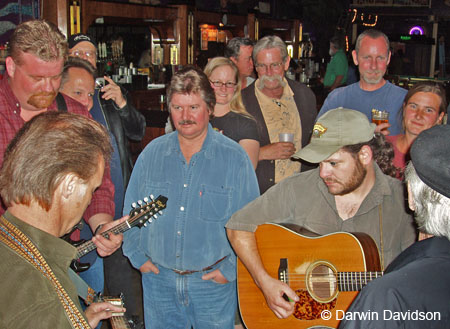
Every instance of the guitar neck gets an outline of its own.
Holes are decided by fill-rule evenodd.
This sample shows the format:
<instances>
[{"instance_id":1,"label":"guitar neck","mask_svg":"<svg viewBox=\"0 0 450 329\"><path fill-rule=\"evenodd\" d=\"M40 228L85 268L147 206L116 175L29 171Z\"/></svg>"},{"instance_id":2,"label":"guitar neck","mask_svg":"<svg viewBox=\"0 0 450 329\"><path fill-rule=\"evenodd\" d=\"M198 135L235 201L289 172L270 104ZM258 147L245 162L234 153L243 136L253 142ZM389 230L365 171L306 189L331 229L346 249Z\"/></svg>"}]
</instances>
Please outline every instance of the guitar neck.
<instances>
[{"instance_id":1,"label":"guitar neck","mask_svg":"<svg viewBox=\"0 0 450 329\"><path fill-rule=\"evenodd\" d=\"M366 285L371 281L382 276L383 276L383 272L338 272L337 278L337 282L339 291L359 291Z\"/></svg>"},{"instance_id":2,"label":"guitar neck","mask_svg":"<svg viewBox=\"0 0 450 329\"><path fill-rule=\"evenodd\" d=\"M76 258L79 258L96 249L97 248L95 244L90 240L78 245L77 247L77 251ZM126 231L130 228L131 228L130 224L126 221L126 222L120 224L106 231L101 233L102 236L108 238L110 233L118 234L122 233Z\"/></svg>"}]
</instances>

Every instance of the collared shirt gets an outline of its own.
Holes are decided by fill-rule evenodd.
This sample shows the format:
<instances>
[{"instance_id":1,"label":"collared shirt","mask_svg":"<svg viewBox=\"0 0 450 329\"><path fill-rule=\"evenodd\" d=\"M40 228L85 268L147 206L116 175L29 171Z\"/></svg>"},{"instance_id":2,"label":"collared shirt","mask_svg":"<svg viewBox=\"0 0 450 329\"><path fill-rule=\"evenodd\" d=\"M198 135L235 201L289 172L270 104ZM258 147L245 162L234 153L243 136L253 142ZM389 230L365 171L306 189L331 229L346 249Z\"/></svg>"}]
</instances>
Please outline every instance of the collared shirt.
<instances>
[{"instance_id":1,"label":"collared shirt","mask_svg":"<svg viewBox=\"0 0 450 329\"><path fill-rule=\"evenodd\" d=\"M46 329L50 328L71 329L72 327L66 316L64 308L50 280L43 276L41 272L1 242L0 244L1 265L0 270L0 288L2 292L0 299L0 328L29 329ZM78 300L77 291L67 272L71 261L76 256L76 248L72 246L63 240L29 225L6 212L4 217L26 235L36 246L69 296L80 311L84 315Z\"/></svg>"},{"instance_id":2,"label":"collared shirt","mask_svg":"<svg viewBox=\"0 0 450 329\"><path fill-rule=\"evenodd\" d=\"M286 79L282 79L286 84L283 91L283 94L280 99L272 98L265 95L259 88L255 88L255 93L259 103L269 135L270 141L272 143L279 142L279 133L294 133L294 143L296 150L301 149L302 142L301 121L297 107L293 97L294 93L293 92L287 83ZM300 172L300 162L289 159L284 159L280 160L275 160L275 183L279 182L285 178L291 176L292 174ZM256 82L256 87L259 83L259 78Z\"/></svg>"},{"instance_id":3,"label":"collared shirt","mask_svg":"<svg viewBox=\"0 0 450 329\"><path fill-rule=\"evenodd\" d=\"M380 242L380 227L382 225L383 235L384 265L386 266L403 250L413 243L416 239L416 233L412 217L405 209L405 197L401 182L391 177L384 175L376 164L374 164L376 177L375 183L371 190L362 203L354 216L346 220L342 220L338 213L334 196L329 193L327 187L319 176L319 168L303 173L294 175L275 185L260 197L233 215L226 227L232 229L250 231L256 231L257 225L270 222L275 223L293 223L321 235L342 231L349 232L362 232L368 234L373 238L381 253ZM380 206L382 211L382 224L380 225L379 212Z\"/></svg>"},{"instance_id":4,"label":"collared shirt","mask_svg":"<svg viewBox=\"0 0 450 329\"><path fill-rule=\"evenodd\" d=\"M3 162L4 153L9 143L20 128L24 125L25 121L20 117L21 109L18 99L15 96L8 82L8 76L5 76L0 82L0 166ZM93 215L100 213L105 213L114 216L114 187L111 181L109 170L105 170L101 186L96 191L89 206L84 214L84 218L88 221ZM83 115L91 118L91 116L85 107L76 101L69 97L65 96L68 112ZM57 111L57 104L55 100L48 109L50 111ZM0 202L0 214L6 210Z\"/></svg>"},{"instance_id":5,"label":"collared shirt","mask_svg":"<svg viewBox=\"0 0 450 329\"><path fill-rule=\"evenodd\" d=\"M149 258L154 263L165 268L183 270L200 270L227 256L218 266L222 273L229 281L235 280L235 255L228 241L224 226L233 213L257 197L259 193L256 177L252 164L242 147L230 139L215 131L209 123L207 135L200 151L193 155L188 164L182 154L179 143L177 131L160 137L151 142L140 155L135 166L126 192L124 214L129 213L131 203L150 195L162 195L168 198L167 207L159 217L146 227L134 228L124 233L124 253L135 267L139 269Z\"/></svg>"},{"instance_id":6,"label":"collared shirt","mask_svg":"<svg viewBox=\"0 0 450 329\"><path fill-rule=\"evenodd\" d=\"M450 241L445 237L433 237L415 243L399 255L390 265L382 278L370 282L360 293L347 311L348 314L364 314L372 316L360 317L354 316L352 319L345 317L339 328L344 329L369 328L374 329L385 329L396 328L413 329L417 328L426 329L445 329L449 327L450 315L450 282L448 278L450 270Z\"/></svg>"}]
</instances>

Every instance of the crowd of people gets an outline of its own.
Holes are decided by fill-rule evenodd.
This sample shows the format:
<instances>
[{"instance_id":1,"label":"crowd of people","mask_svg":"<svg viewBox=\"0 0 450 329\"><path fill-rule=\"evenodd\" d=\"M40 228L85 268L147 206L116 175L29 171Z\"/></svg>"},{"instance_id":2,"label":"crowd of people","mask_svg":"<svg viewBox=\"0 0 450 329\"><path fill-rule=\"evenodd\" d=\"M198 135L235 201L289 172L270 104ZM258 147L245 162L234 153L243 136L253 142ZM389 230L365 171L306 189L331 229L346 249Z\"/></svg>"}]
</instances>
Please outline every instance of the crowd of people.
<instances>
[{"instance_id":1,"label":"crowd of people","mask_svg":"<svg viewBox=\"0 0 450 329\"><path fill-rule=\"evenodd\" d=\"M188 65L174 74L167 88L167 104L174 130L150 142L133 165L127 140L143 139L146 118L134 107L127 91L108 77L104 86L95 87L97 52L94 40L86 34L75 34L66 39L54 25L44 20L33 20L18 25L10 40L10 51L0 89L0 252L4 265L1 269L0 328L100 328L102 321L124 312L136 328L242 328L246 323L238 317L237 256L245 266L277 318L291 317L299 297L292 287L269 274L259 252L255 232L264 223L295 224L318 235L340 232L363 232L372 238L378 249L380 266L385 275L365 286L347 312L438 312L440 318L418 322L414 319L344 319L341 328L446 328L450 317L449 292L445 278L449 266L450 234L450 125L441 125L448 105L443 88L434 82L419 83L407 91L384 79L391 56L388 37L380 31L368 29L358 36L352 56L361 80L346 86L346 69L340 68L346 54L336 38L329 41L332 60L326 82L331 91L318 113L315 95L306 85L285 77L290 61L285 42L277 36L265 36L256 42L244 37L230 40L224 57L211 58L204 69ZM133 203L150 195L167 197L167 207L156 221L144 227L130 227L121 235L109 231L118 225L127 225ZM61 237L77 241L83 238L94 242L96 249L79 260L91 264L88 270L76 274L70 266L78 251ZM126 309L94 298L96 292L124 296ZM375 124L370 120L373 109L389 112L389 123Z\"/></svg>"}]
</instances>

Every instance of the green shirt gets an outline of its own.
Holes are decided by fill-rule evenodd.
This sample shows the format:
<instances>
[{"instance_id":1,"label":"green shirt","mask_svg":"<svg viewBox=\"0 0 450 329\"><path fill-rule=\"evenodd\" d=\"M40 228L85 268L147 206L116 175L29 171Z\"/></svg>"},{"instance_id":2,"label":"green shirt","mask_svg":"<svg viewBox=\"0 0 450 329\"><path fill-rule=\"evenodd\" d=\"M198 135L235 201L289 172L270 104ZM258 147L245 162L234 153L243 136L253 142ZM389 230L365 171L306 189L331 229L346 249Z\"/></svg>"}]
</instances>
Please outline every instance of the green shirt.
<instances>
[{"instance_id":1,"label":"green shirt","mask_svg":"<svg viewBox=\"0 0 450 329\"><path fill-rule=\"evenodd\" d=\"M399 254L416 240L416 233L412 217L405 209L405 198L402 183L398 180L383 174L375 163L376 180L372 189L363 201L355 215L347 220L341 220L337 210L334 196L329 193L327 187L319 176L319 168L302 173L293 175L278 183L258 198L233 215L226 225L227 228L246 231L255 231L258 225L265 223L290 223L298 225L320 235L343 231L348 232L362 232L372 236L380 251L379 205L381 205L383 220L384 263L385 267Z\"/></svg>"},{"instance_id":2,"label":"green shirt","mask_svg":"<svg viewBox=\"0 0 450 329\"><path fill-rule=\"evenodd\" d=\"M52 283L46 278L32 265L4 244L0 242L0 256L1 260L0 275L0 328L5 329L67 329L72 328ZM27 224L13 216L7 211L3 216L20 230L33 242L47 262L61 284L80 311L84 315L78 300L76 288L70 279L67 273L71 260L75 258L76 248L61 239L47 233Z\"/></svg>"},{"instance_id":3,"label":"green shirt","mask_svg":"<svg viewBox=\"0 0 450 329\"><path fill-rule=\"evenodd\" d=\"M334 82L337 76L341 75L344 77L341 81L341 85L345 84L347 80L348 64L347 58L343 50L339 49L332 57L329 63L328 63L323 83L325 87L330 87Z\"/></svg>"}]
</instances>

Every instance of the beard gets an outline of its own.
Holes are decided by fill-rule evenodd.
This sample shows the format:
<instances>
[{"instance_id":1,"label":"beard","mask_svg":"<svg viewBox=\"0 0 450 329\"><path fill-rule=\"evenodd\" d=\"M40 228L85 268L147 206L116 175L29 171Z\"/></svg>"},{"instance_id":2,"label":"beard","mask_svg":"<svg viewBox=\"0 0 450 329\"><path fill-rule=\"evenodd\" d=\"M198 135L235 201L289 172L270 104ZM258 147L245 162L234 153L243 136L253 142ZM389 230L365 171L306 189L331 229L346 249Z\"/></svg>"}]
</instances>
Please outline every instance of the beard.
<instances>
[{"instance_id":1,"label":"beard","mask_svg":"<svg viewBox=\"0 0 450 329\"><path fill-rule=\"evenodd\" d=\"M324 182L332 182L341 186L334 188L328 187L329 194L336 195L340 196L348 194L354 191L361 186L367 174L367 170L362 164L359 159L355 159L355 166L353 172L349 176L348 181L340 181L330 178L324 179Z\"/></svg>"},{"instance_id":2,"label":"beard","mask_svg":"<svg viewBox=\"0 0 450 329\"><path fill-rule=\"evenodd\" d=\"M259 82L257 86L260 90L262 90L267 87L266 84L266 82L272 82L277 81L278 83L278 87L276 88L280 87L284 88L286 84L281 76L277 75L271 76L264 75L259 78Z\"/></svg>"},{"instance_id":3,"label":"beard","mask_svg":"<svg viewBox=\"0 0 450 329\"><path fill-rule=\"evenodd\" d=\"M376 84L380 83L380 82L383 78L385 72L377 70L373 71L370 73L375 73L379 74L379 76L372 78L369 77L365 74L361 74L361 79L363 79L366 83L371 84Z\"/></svg>"},{"instance_id":4,"label":"beard","mask_svg":"<svg viewBox=\"0 0 450 329\"><path fill-rule=\"evenodd\" d=\"M33 106L39 109L45 109L49 107L53 102L56 97L56 92L40 92L34 94L30 96L27 102L28 104Z\"/></svg>"}]
</instances>

